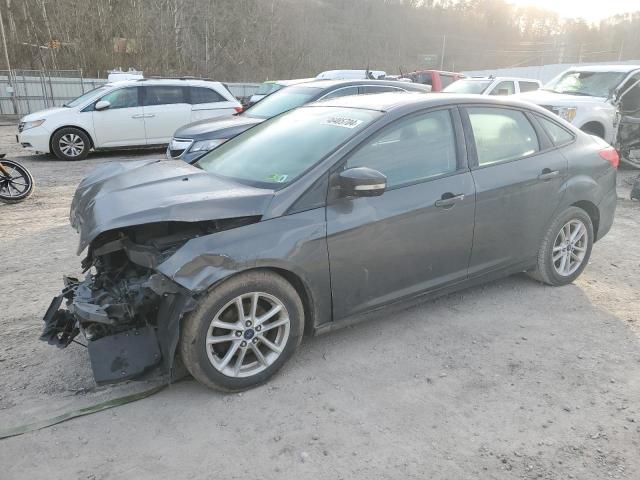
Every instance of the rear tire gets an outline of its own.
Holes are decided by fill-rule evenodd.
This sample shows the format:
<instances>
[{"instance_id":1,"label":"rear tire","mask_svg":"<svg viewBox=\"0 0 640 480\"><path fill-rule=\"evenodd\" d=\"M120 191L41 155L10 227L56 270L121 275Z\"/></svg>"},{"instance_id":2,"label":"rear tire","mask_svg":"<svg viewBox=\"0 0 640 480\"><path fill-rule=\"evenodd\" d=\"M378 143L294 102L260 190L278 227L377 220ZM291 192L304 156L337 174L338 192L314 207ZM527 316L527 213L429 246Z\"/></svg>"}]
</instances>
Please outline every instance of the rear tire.
<instances>
[{"instance_id":1,"label":"rear tire","mask_svg":"<svg viewBox=\"0 0 640 480\"><path fill-rule=\"evenodd\" d=\"M0 201L7 203L18 203L24 200L34 192L35 184L32 175L28 170L20 164L9 160L5 160L0 158L0 162L3 166L10 174L12 178L11 181L0 174Z\"/></svg>"},{"instance_id":2,"label":"rear tire","mask_svg":"<svg viewBox=\"0 0 640 480\"><path fill-rule=\"evenodd\" d=\"M296 291L283 277L268 271L254 271L241 274L231 278L209 292L201 299L198 306L184 319L179 346L181 360L195 379L209 388L229 392L241 391L263 383L278 371L293 354L301 341L304 330L304 312L301 300Z\"/></svg>"},{"instance_id":3,"label":"rear tire","mask_svg":"<svg viewBox=\"0 0 640 480\"><path fill-rule=\"evenodd\" d=\"M540 247L535 270L528 274L533 278L548 285L557 286L566 285L574 281L582 272L588 263L593 245L594 234L592 220L585 211L577 207L570 207L555 218L547 231Z\"/></svg>"},{"instance_id":4,"label":"rear tire","mask_svg":"<svg viewBox=\"0 0 640 480\"><path fill-rule=\"evenodd\" d=\"M81 130L73 127L65 127L55 132L51 141L51 148L56 157L62 160L73 161L82 160L86 158L89 152L91 144L90 140L87 134Z\"/></svg>"}]
</instances>

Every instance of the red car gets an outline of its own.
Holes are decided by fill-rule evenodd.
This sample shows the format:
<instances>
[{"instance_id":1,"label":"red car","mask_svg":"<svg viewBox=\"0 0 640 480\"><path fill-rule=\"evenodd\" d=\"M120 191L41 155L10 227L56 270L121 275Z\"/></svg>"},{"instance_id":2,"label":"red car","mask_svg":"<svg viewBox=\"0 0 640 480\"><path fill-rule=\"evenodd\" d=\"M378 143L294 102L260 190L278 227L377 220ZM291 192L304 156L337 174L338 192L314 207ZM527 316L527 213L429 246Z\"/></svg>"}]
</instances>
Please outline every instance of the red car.
<instances>
[{"instance_id":1,"label":"red car","mask_svg":"<svg viewBox=\"0 0 640 480\"><path fill-rule=\"evenodd\" d=\"M440 91L450 84L459 79L466 76L460 73L434 70L421 70L406 74L405 77L411 79L414 83L418 83L432 86L432 92L438 92Z\"/></svg>"}]
</instances>

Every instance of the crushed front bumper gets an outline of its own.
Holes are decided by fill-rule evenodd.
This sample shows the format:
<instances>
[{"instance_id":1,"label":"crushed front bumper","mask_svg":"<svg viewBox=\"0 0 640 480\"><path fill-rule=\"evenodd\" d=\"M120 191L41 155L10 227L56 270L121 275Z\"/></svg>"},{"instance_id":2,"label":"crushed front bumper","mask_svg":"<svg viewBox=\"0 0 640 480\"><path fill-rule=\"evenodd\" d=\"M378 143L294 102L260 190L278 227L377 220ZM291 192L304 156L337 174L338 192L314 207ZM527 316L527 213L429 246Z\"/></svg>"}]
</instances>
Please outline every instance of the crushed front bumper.
<instances>
[{"instance_id":1,"label":"crushed front bumper","mask_svg":"<svg viewBox=\"0 0 640 480\"><path fill-rule=\"evenodd\" d=\"M64 349L73 342L78 334L82 333L86 341L94 378L97 384L107 384L137 378L156 367L160 367L163 373L170 374L179 335L179 327L182 316L193 308L195 303L192 297L181 291L165 277L153 276L148 280L158 292L158 313L155 324L145 324L128 327L119 326L118 331L97 338L87 329L87 325L114 325L114 319L127 305L110 304L105 306L96 303L90 277L82 281L69 277L64 278L65 287L60 294L53 299L43 318L45 324L40 340Z\"/></svg>"}]
</instances>

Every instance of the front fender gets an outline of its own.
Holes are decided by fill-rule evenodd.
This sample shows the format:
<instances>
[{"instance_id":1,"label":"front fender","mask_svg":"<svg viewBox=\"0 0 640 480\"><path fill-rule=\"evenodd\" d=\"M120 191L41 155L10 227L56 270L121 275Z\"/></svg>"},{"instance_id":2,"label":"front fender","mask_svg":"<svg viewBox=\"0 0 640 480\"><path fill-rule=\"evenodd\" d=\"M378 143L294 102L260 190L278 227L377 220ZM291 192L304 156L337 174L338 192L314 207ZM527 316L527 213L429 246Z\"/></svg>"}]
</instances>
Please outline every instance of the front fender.
<instances>
[{"instance_id":1,"label":"front fender","mask_svg":"<svg viewBox=\"0 0 640 480\"><path fill-rule=\"evenodd\" d=\"M301 280L310 297L315 322L331 321L331 295L326 230L325 207L276 218L220 232L190 240L156 269L195 295L205 292L218 283L240 272L257 268L268 268L284 270L291 273Z\"/></svg>"}]
</instances>

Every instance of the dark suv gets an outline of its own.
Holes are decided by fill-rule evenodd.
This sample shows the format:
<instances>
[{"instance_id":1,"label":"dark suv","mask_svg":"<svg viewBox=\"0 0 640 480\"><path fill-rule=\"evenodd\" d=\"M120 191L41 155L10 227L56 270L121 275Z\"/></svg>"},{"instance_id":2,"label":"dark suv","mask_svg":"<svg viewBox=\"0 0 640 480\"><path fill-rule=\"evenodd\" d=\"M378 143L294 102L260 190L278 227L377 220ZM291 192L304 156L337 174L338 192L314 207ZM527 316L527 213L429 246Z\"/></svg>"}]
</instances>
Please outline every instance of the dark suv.
<instances>
[{"instance_id":1,"label":"dark suv","mask_svg":"<svg viewBox=\"0 0 640 480\"><path fill-rule=\"evenodd\" d=\"M427 93L431 90L427 86L405 82L377 80L327 80L294 85L280 90L266 97L240 114L210 119L189 124L177 130L167 150L167 159L181 159L188 163L192 163L214 148L260 122L297 107L314 101L354 95L390 92L416 92Z\"/></svg>"}]
</instances>

